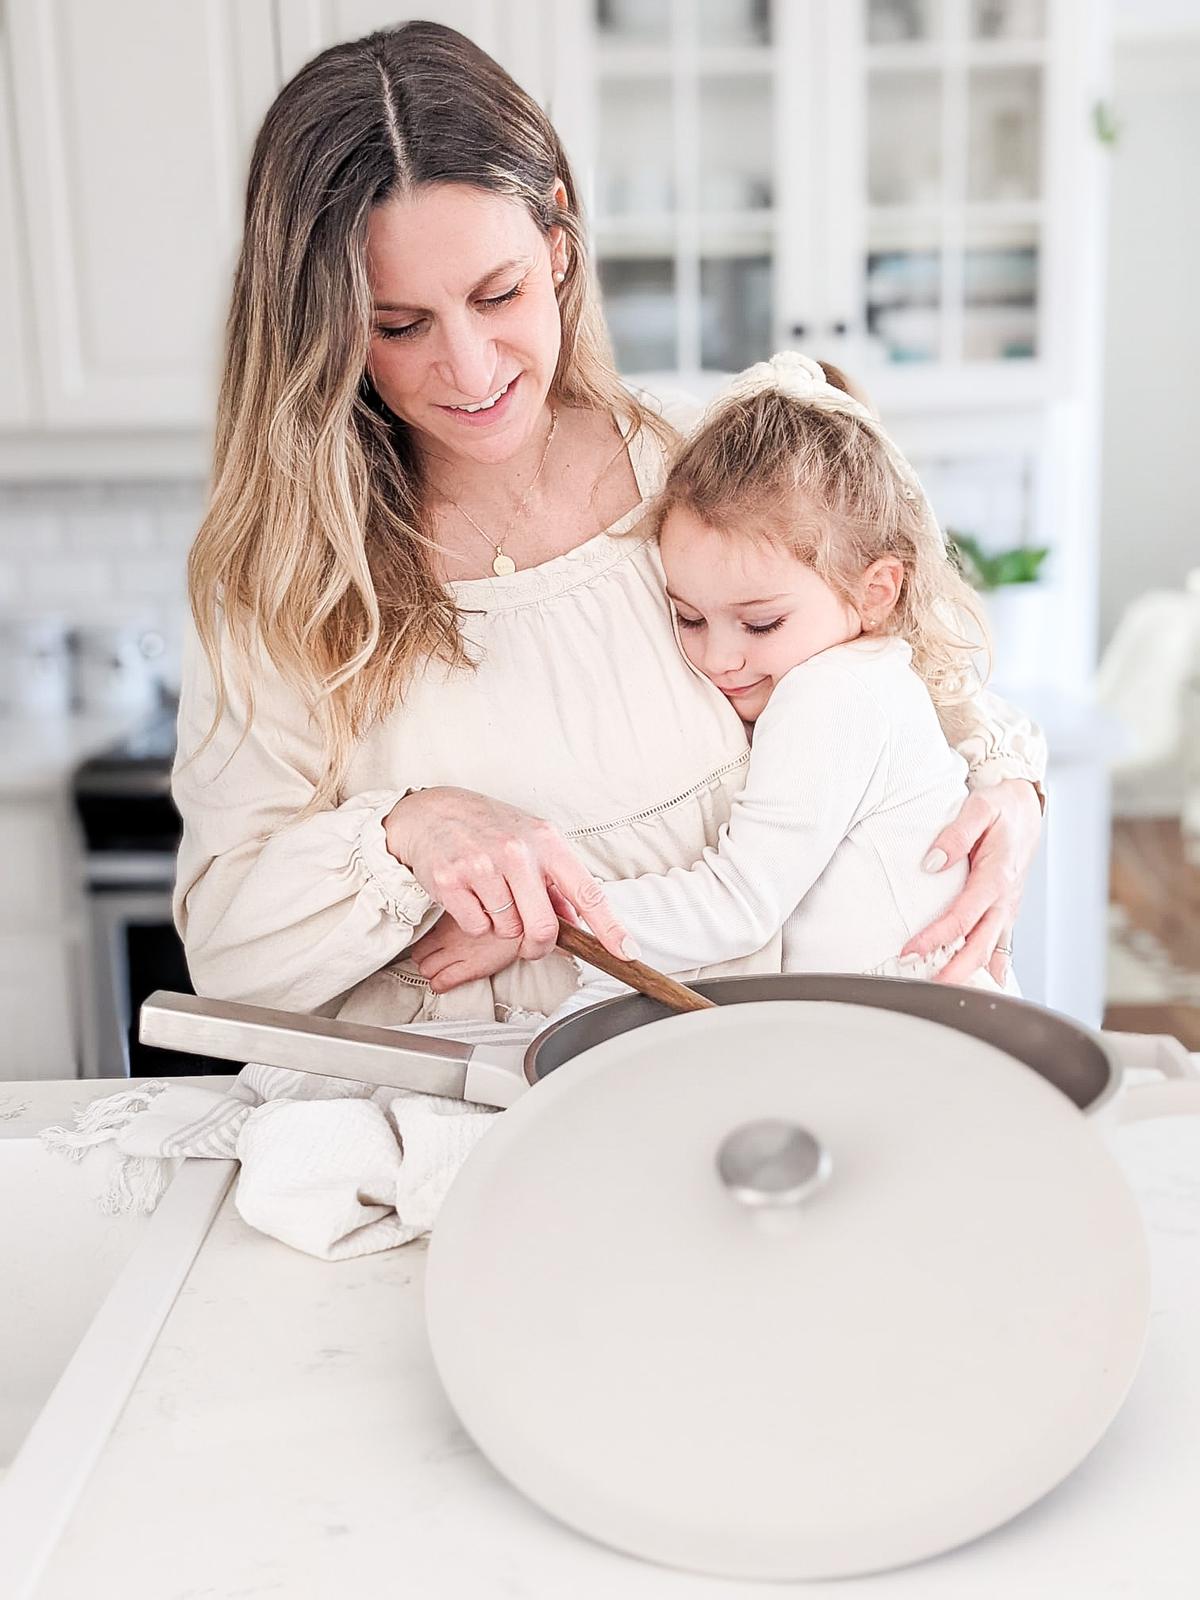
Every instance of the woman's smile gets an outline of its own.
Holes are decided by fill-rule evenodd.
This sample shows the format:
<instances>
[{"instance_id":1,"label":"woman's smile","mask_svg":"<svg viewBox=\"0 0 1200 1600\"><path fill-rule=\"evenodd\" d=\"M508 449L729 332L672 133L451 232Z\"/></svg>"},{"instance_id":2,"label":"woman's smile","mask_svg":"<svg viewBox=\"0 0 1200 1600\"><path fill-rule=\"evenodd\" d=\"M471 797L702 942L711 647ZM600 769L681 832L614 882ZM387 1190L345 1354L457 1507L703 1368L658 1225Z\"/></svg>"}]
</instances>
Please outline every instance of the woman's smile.
<instances>
[{"instance_id":1,"label":"woman's smile","mask_svg":"<svg viewBox=\"0 0 1200 1600\"><path fill-rule=\"evenodd\" d=\"M483 401L450 404L438 407L453 417L455 421L467 426L486 427L503 420L509 409L523 373L518 373Z\"/></svg>"}]
</instances>

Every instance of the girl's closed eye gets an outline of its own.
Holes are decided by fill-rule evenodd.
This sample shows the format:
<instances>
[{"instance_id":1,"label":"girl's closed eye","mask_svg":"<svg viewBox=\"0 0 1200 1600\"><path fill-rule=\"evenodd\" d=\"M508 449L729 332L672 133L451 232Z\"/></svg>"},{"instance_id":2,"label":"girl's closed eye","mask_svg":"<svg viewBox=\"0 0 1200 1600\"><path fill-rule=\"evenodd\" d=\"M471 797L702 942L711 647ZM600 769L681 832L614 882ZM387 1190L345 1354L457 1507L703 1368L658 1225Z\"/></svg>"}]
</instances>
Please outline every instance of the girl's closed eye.
<instances>
[{"instance_id":1,"label":"girl's closed eye","mask_svg":"<svg viewBox=\"0 0 1200 1600\"><path fill-rule=\"evenodd\" d=\"M756 635L770 634L781 627L786 618L782 616L770 622L762 624L743 624L747 632ZM702 627L705 621L703 617L687 617L676 610L676 620L682 629L696 629Z\"/></svg>"}]
</instances>

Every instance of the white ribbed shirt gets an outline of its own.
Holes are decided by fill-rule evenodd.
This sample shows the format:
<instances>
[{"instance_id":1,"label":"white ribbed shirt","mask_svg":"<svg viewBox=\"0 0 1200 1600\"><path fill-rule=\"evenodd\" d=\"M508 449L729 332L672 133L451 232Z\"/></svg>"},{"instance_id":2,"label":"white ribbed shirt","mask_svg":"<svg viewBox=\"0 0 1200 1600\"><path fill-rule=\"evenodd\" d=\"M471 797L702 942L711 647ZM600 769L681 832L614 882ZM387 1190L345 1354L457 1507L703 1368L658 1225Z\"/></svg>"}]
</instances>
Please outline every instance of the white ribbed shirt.
<instances>
[{"instance_id":1,"label":"white ribbed shirt","mask_svg":"<svg viewBox=\"0 0 1200 1600\"><path fill-rule=\"evenodd\" d=\"M963 887L966 865L931 874L921 866L935 836L958 814L967 795L968 763L949 746L924 683L911 666L911 647L896 638L864 638L828 649L791 670L779 681L755 726L748 775L717 838L694 865L607 884L605 892L649 963L678 972L758 949L782 926L784 971L871 971L892 962L909 938L936 919Z\"/></svg>"}]
</instances>

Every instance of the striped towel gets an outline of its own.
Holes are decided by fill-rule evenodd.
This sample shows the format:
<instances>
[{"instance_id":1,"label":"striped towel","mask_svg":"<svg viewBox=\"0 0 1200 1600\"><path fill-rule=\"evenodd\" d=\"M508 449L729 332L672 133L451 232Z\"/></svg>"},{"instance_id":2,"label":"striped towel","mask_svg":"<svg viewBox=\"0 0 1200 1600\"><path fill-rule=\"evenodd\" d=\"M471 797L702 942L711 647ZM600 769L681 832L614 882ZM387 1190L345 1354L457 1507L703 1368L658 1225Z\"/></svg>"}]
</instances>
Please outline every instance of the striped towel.
<instances>
[{"instance_id":1,"label":"striped towel","mask_svg":"<svg viewBox=\"0 0 1200 1600\"><path fill-rule=\"evenodd\" d=\"M75 1127L46 1127L40 1136L48 1146L77 1161L96 1145L112 1142L121 1156L100 1205L107 1211L153 1211L170 1180L173 1157L236 1159L242 1164L234 1203L245 1222L297 1249L326 1260L343 1259L402 1245L431 1230L444 1196L473 1148L494 1123L496 1112L455 1100L251 1063L244 1067L234 1083L221 1091L151 1079L91 1104L76 1115ZM509 1046L520 1052L547 1019L531 1015L516 1023L455 1023L455 1037L466 1042ZM405 1029L435 1034L446 1032L443 1024Z\"/></svg>"}]
</instances>

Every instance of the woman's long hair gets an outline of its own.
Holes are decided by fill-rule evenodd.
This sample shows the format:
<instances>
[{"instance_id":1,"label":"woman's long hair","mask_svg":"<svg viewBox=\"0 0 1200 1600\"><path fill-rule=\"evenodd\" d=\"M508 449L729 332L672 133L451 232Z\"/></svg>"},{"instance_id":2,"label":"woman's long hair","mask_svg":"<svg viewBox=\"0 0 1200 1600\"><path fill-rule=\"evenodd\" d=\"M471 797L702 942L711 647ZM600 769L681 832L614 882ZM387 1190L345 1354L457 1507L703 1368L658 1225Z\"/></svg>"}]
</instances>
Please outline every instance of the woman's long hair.
<instances>
[{"instance_id":1,"label":"woman's long hair","mask_svg":"<svg viewBox=\"0 0 1200 1600\"><path fill-rule=\"evenodd\" d=\"M192 611L217 687L211 738L229 704L229 673L253 716L253 683L264 657L309 706L324 735L325 763L311 805L334 804L356 742L374 719L398 705L411 672L428 657L469 670L455 606L424 558L428 535L419 457L408 429L387 411L366 372L374 309L365 258L371 208L429 184L465 184L522 202L543 233L560 226L570 244L566 276L558 291L563 339L551 393L565 405L607 411L669 439L667 426L623 388L615 369L588 261L578 192L562 146L546 115L498 64L463 36L437 23L413 22L324 50L281 89L257 137L249 170L243 242L234 280L216 428L212 497L187 563ZM564 208L553 202L560 181L567 194Z\"/></svg>"}]
</instances>

